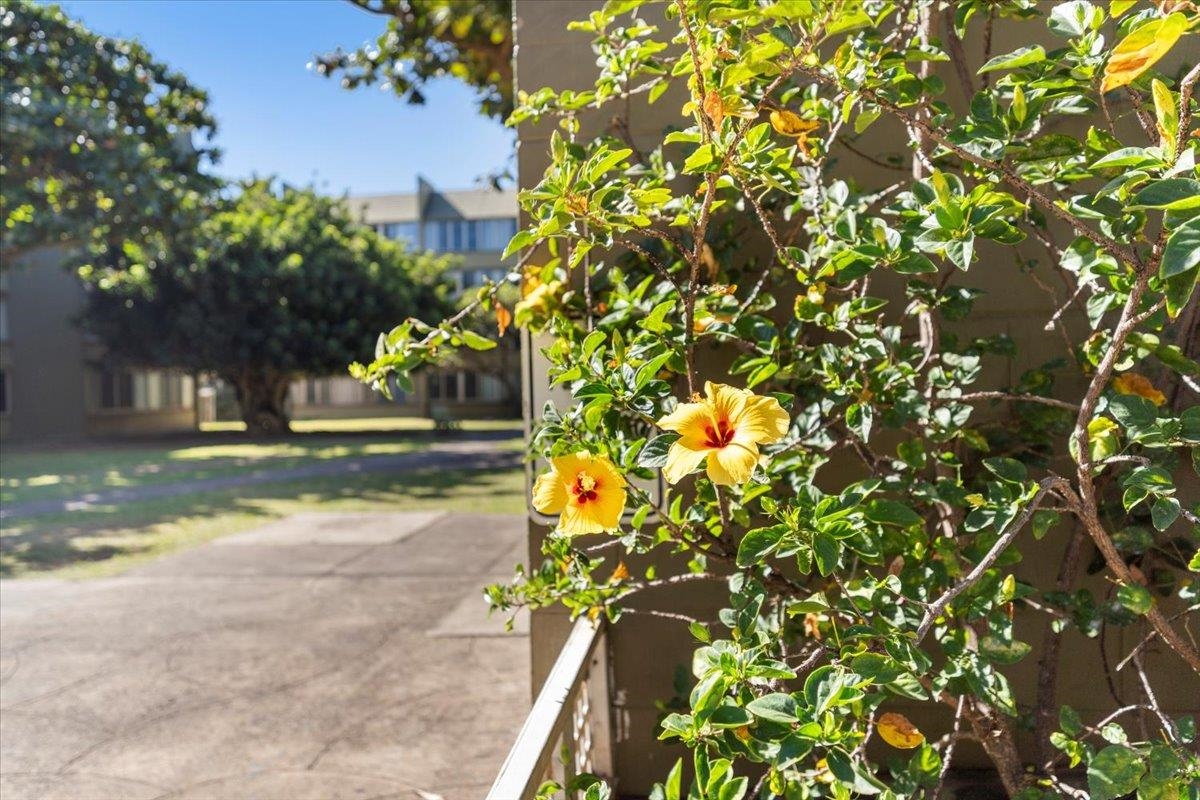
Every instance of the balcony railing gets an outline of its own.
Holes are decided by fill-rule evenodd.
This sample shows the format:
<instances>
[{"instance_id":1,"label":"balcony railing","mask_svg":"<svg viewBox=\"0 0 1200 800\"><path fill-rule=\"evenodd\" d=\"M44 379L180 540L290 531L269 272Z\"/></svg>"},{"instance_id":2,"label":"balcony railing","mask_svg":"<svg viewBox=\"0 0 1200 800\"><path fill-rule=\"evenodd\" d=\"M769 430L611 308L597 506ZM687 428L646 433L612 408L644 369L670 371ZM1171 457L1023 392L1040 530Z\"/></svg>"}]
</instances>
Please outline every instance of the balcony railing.
<instances>
[{"instance_id":1,"label":"balcony railing","mask_svg":"<svg viewBox=\"0 0 1200 800\"><path fill-rule=\"evenodd\" d=\"M612 777L612 730L608 694L609 690L607 652L604 627L581 617L575 624L536 700L488 795L486 800L532 800L546 781L553 781L566 788L577 775L585 773ZM576 795L565 791L568 800Z\"/></svg>"}]
</instances>

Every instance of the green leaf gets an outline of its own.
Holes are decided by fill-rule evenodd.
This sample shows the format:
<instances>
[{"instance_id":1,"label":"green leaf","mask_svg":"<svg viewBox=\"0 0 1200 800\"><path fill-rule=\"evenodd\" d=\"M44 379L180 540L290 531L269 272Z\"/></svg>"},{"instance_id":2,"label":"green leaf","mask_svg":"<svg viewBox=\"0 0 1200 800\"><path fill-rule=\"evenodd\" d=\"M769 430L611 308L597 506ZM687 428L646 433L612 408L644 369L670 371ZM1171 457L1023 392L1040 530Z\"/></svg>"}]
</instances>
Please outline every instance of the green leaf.
<instances>
[{"instance_id":1,"label":"green leaf","mask_svg":"<svg viewBox=\"0 0 1200 800\"><path fill-rule=\"evenodd\" d=\"M1099 752L1092 760L1087 769L1088 787L1092 800L1114 800L1136 790L1146 767L1139 755L1130 748L1120 745L1110 745Z\"/></svg>"},{"instance_id":2,"label":"green leaf","mask_svg":"<svg viewBox=\"0 0 1200 800\"><path fill-rule=\"evenodd\" d=\"M747 532L739 545L736 562L739 567L747 567L758 563L777 547L788 530L787 526L778 525L776 526L754 529Z\"/></svg>"},{"instance_id":3,"label":"green leaf","mask_svg":"<svg viewBox=\"0 0 1200 800\"><path fill-rule=\"evenodd\" d=\"M1028 477L1027 469L1023 463L1014 459L1002 457L983 459L983 466L1003 481L1016 484L1024 484Z\"/></svg>"},{"instance_id":4,"label":"green leaf","mask_svg":"<svg viewBox=\"0 0 1200 800\"><path fill-rule=\"evenodd\" d=\"M683 173L694 173L707 171L707 167L715 161L714 149L711 144L705 144L697 148L685 161L683 169Z\"/></svg>"},{"instance_id":5,"label":"green leaf","mask_svg":"<svg viewBox=\"0 0 1200 800\"><path fill-rule=\"evenodd\" d=\"M1131 200L1129 208L1155 208L1175 211L1200 207L1200 181L1188 178L1169 178L1155 181L1142 188Z\"/></svg>"},{"instance_id":6,"label":"green leaf","mask_svg":"<svg viewBox=\"0 0 1200 800\"><path fill-rule=\"evenodd\" d=\"M1190 271L1200 265L1200 217L1195 217L1185 223L1169 235L1163 254L1158 275L1167 278Z\"/></svg>"},{"instance_id":7,"label":"green leaf","mask_svg":"<svg viewBox=\"0 0 1200 800\"><path fill-rule=\"evenodd\" d=\"M1151 517L1154 527L1160 531L1164 531L1168 528L1177 520L1181 513L1181 507L1179 501L1173 497L1158 497L1151 507Z\"/></svg>"},{"instance_id":8,"label":"green leaf","mask_svg":"<svg viewBox=\"0 0 1200 800\"><path fill-rule=\"evenodd\" d=\"M993 636L984 636L979 642L980 652L991 661L1002 664L1010 664L1018 662L1026 656L1033 648L1027 643L1014 640L1009 641Z\"/></svg>"},{"instance_id":9,"label":"green leaf","mask_svg":"<svg viewBox=\"0 0 1200 800\"><path fill-rule=\"evenodd\" d=\"M656 305L651 311L643 322L642 327L654 333L662 333L669 330L670 325L665 322L665 318L668 313L678 305L677 300L673 298L664 301Z\"/></svg>"},{"instance_id":10,"label":"green leaf","mask_svg":"<svg viewBox=\"0 0 1200 800\"><path fill-rule=\"evenodd\" d=\"M1190 271L1172 276L1165 281L1164 293L1166 298L1166 308L1168 315L1171 319L1177 318L1180 312L1188 303L1200 279L1200 267Z\"/></svg>"},{"instance_id":11,"label":"green leaf","mask_svg":"<svg viewBox=\"0 0 1200 800\"><path fill-rule=\"evenodd\" d=\"M1090 165L1090 169L1097 169L1140 166L1147 165L1157 165L1162 163L1162 159L1150 153L1147 148L1139 147L1126 147L1114 151L1101 158Z\"/></svg>"},{"instance_id":12,"label":"green leaf","mask_svg":"<svg viewBox=\"0 0 1200 800\"><path fill-rule=\"evenodd\" d=\"M673 432L665 432L654 437L644 445L638 457L637 466L651 468L663 468L666 464L670 447L680 438L680 434Z\"/></svg>"},{"instance_id":13,"label":"green leaf","mask_svg":"<svg viewBox=\"0 0 1200 800\"><path fill-rule=\"evenodd\" d=\"M752 724L754 720L751 714L745 709L739 706L726 704L717 708L708 719L709 724L718 728L734 728Z\"/></svg>"},{"instance_id":14,"label":"green leaf","mask_svg":"<svg viewBox=\"0 0 1200 800\"><path fill-rule=\"evenodd\" d=\"M976 73L980 74L1001 69L1012 69L1045 60L1046 56L1044 48L1040 45L1033 45L1020 48L1010 53L994 57L985 63Z\"/></svg>"},{"instance_id":15,"label":"green leaf","mask_svg":"<svg viewBox=\"0 0 1200 800\"><path fill-rule=\"evenodd\" d=\"M1126 584L1119 587L1117 594L1117 600L1124 607L1136 614L1143 615L1148 612L1153 605L1153 599L1148 589L1144 586L1133 584Z\"/></svg>"},{"instance_id":16,"label":"green leaf","mask_svg":"<svg viewBox=\"0 0 1200 800\"><path fill-rule=\"evenodd\" d=\"M477 351L483 351L492 349L497 346L497 342L494 340L469 330L464 330L460 333L464 343L470 348Z\"/></svg>"},{"instance_id":17,"label":"green leaf","mask_svg":"<svg viewBox=\"0 0 1200 800\"><path fill-rule=\"evenodd\" d=\"M868 520L879 524L909 527L923 523L923 518L906 505L896 501L885 499L873 499L867 503L864 509L864 515Z\"/></svg>"},{"instance_id":18,"label":"green leaf","mask_svg":"<svg viewBox=\"0 0 1200 800\"><path fill-rule=\"evenodd\" d=\"M1065 705L1061 707L1059 716L1060 720L1060 729L1068 735L1073 737L1078 735L1083 729L1083 723L1078 713L1071 707Z\"/></svg>"},{"instance_id":19,"label":"green leaf","mask_svg":"<svg viewBox=\"0 0 1200 800\"><path fill-rule=\"evenodd\" d=\"M778 723L789 724L799 721L796 704L791 695L782 693L773 693L758 698L749 703L746 708L758 718Z\"/></svg>"},{"instance_id":20,"label":"green leaf","mask_svg":"<svg viewBox=\"0 0 1200 800\"><path fill-rule=\"evenodd\" d=\"M532 232L528 230L520 230L510 241L503 252L502 259L506 259L521 249L530 245L534 242L535 238Z\"/></svg>"},{"instance_id":21,"label":"green leaf","mask_svg":"<svg viewBox=\"0 0 1200 800\"><path fill-rule=\"evenodd\" d=\"M823 532L819 532L814 535L812 545L817 567L821 575L826 576L832 574L837 567L840 554L840 546L837 540L829 534Z\"/></svg>"},{"instance_id":22,"label":"green leaf","mask_svg":"<svg viewBox=\"0 0 1200 800\"><path fill-rule=\"evenodd\" d=\"M1154 404L1148 400L1137 395L1125 395L1121 394L1111 398L1109 402L1109 411L1116 419L1130 434L1135 436L1145 431L1153 426L1157 418L1157 410Z\"/></svg>"},{"instance_id":23,"label":"green leaf","mask_svg":"<svg viewBox=\"0 0 1200 800\"><path fill-rule=\"evenodd\" d=\"M586 384L574 392L574 397L580 399L594 397L611 397L613 394L613 390L605 384L597 381Z\"/></svg>"}]
</instances>

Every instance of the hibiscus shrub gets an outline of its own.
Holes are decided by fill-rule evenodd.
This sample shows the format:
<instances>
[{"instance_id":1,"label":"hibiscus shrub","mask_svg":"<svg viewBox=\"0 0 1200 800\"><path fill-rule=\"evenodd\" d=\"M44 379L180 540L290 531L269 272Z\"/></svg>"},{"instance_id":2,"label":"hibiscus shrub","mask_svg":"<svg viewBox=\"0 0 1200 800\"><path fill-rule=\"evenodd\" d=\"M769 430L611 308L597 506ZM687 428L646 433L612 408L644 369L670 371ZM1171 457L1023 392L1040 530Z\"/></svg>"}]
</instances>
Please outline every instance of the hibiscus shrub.
<instances>
[{"instance_id":1,"label":"hibiscus shrub","mask_svg":"<svg viewBox=\"0 0 1200 800\"><path fill-rule=\"evenodd\" d=\"M514 238L525 294L514 315L543 345L552 384L570 389L574 403L543 410L530 449L551 465L534 486L534 507L560 518L541 565L488 592L498 609L563 603L573 612L618 622L633 597L654 587L663 605L676 578L655 571L682 553L692 579L725 582L728 607L692 624L694 682L683 708L664 717L659 734L694 751L687 777L679 765L654 792L656 798L938 797L962 739L978 742L1012 797L1200 798L1195 722L1160 703L1156 683L1198 688L1196 483L1200 446L1195 286L1200 265L1200 185L1196 172L1197 7L1190 2L953 2L678 0L670 4L614 0L573 27L592 38L599 71L592 90L520 92L513 124L555 121L551 163L540 183L521 194L530 224ZM1014 295L1047 310L1036 366L1001 386L1015 341L970 326L981 291L974 270L1003 271ZM1062 705L1056 690L1065 642L1093 638L1128 627L1120 656L1071 666L1126 687L1103 716ZM453 319L433 328L407 324L380 338L379 359L357 373L378 383L460 346L482 347ZM683 104L683 120L656 142L630 140L629 112L653 102ZM1063 554L1056 577L1044 583L1020 564L1022 551L1045 538ZM1018 702L1008 680L1012 663L1037 657L1037 685ZM945 728L920 730L903 711L921 702L947 709ZM899 155L877 152L858 138L877 125ZM612 123L595 137L583 136L583 113ZM1001 32L1006 40L1050 42L992 54ZM1021 640L1036 615L1050 622L1032 643ZM508 316L487 287L475 304ZM1031 732L1033 746L1017 748L1016 731ZM662 476L663 497L646 489Z\"/></svg>"}]
</instances>

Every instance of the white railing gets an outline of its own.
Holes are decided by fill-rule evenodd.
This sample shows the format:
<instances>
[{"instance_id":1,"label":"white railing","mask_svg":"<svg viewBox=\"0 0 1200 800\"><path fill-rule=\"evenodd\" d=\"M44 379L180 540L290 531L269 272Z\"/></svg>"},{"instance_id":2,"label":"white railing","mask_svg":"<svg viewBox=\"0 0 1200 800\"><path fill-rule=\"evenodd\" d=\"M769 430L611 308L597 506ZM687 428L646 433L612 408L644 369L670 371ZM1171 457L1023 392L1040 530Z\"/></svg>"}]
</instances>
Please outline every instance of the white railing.
<instances>
[{"instance_id":1,"label":"white railing","mask_svg":"<svg viewBox=\"0 0 1200 800\"><path fill-rule=\"evenodd\" d=\"M612 778L612 732L608 694L609 685L606 640L603 627L581 617L575 624L536 700L488 795L486 800L532 800L545 781L553 781L566 788L575 776L586 773ZM575 796L567 791L568 799Z\"/></svg>"}]
</instances>

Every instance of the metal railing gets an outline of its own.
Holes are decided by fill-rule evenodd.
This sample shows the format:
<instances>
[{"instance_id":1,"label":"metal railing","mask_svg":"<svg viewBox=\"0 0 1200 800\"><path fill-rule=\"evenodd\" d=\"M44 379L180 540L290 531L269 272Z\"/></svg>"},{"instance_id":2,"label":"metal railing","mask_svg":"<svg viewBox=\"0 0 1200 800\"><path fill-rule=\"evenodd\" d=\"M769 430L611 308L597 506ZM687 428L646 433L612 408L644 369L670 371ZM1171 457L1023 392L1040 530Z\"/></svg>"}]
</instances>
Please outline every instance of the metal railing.
<instances>
[{"instance_id":1,"label":"metal railing","mask_svg":"<svg viewBox=\"0 0 1200 800\"><path fill-rule=\"evenodd\" d=\"M488 795L486 800L532 800L545 781L554 781L565 788L575 776L586 773L612 777L612 730L608 697L609 689L607 651L604 627L581 617L575 624L536 700ZM575 795L566 791L568 799Z\"/></svg>"}]
</instances>

